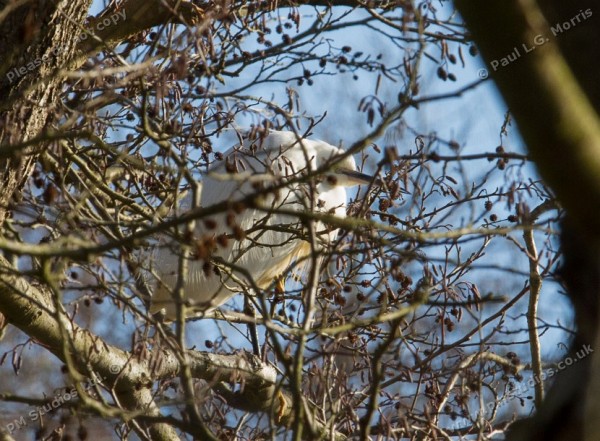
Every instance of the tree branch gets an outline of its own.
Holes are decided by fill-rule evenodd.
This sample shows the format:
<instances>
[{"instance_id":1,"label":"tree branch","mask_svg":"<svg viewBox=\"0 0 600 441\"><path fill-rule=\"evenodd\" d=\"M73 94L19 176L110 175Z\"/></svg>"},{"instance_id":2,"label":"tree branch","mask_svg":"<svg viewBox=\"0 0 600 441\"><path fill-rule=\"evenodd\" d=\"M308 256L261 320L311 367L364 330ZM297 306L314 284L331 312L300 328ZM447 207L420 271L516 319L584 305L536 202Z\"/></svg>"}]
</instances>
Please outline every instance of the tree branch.
<instances>
[{"instance_id":1,"label":"tree branch","mask_svg":"<svg viewBox=\"0 0 600 441\"><path fill-rule=\"evenodd\" d=\"M538 268L539 258L532 229L523 231L523 236L525 243L528 257L530 274L529 278L530 290L527 318L530 343L533 375L534 379L535 401L535 407L539 409L542 404L544 393L544 385L542 379L541 347L537 330L537 310L542 284L542 278ZM546 211L556 208L556 202L549 200L532 210L526 217L524 223L531 226L537 219L542 214Z\"/></svg>"},{"instance_id":2,"label":"tree branch","mask_svg":"<svg viewBox=\"0 0 600 441\"><path fill-rule=\"evenodd\" d=\"M154 349L147 358L140 359L117 347L108 344L82 327L62 316L66 325L72 359L78 372L88 377L98 377L105 387L116 392L119 402L131 415L155 422L149 426L150 437L154 440L167 440L178 439L174 427L170 424L155 421L163 419L152 395L153 381L175 377L180 374L181 368L180 358L174 349L163 347ZM251 412L273 412L276 416L275 421L282 426L288 425L293 414L292 398L290 394L281 391L277 381L277 372L274 367L262 362L251 355L241 354L224 355L197 351L186 351L192 377L207 380L209 384L216 385L232 406ZM48 291L41 287L30 283L14 271L6 259L0 255L0 312L4 314L8 321L32 337L61 360L67 363L63 349L64 340L56 309ZM122 415L122 410L103 406L88 399L85 404L92 406L97 413L106 417ZM227 391L222 382L241 383L245 386L236 392ZM315 428L324 434L327 426L315 420ZM337 434L336 439L343 439L342 434Z\"/></svg>"},{"instance_id":3,"label":"tree branch","mask_svg":"<svg viewBox=\"0 0 600 441\"><path fill-rule=\"evenodd\" d=\"M105 45L111 47L132 36L159 25L165 25L171 21L192 25L199 23L205 17L205 11L191 1L169 0L129 0L119 3L113 3L112 8L106 10L98 16L89 19L88 29L96 36L82 41L79 48L85 53L90 53ZM219 10L212 9L212 15ZM113 18L115 21L114 25L110 25Z\"/></svg>"}]
</instances>

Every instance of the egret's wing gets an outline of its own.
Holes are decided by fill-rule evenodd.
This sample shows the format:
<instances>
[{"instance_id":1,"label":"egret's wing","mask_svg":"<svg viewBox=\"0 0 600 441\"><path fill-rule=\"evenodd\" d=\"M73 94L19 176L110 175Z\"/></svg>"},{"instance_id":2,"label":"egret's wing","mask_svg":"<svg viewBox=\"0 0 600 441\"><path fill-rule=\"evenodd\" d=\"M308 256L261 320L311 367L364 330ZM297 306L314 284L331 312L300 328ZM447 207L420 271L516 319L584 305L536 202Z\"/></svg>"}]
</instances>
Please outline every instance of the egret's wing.
<instances>
[{"instance_id":1,"label":"egret's wing","mask_svg":"<svg viewBox=\"0 0 600 441\"><path fill-rule=\"evenodd\" d=\"M288 230L295 228L298 220L293 217L267 213L259 210L249 208L238 212L217 213L197 222L194 240L203 247L205 243L218 244L211 256L221 261L223 266L210 264L204 259L188 259L184 298L196 309L206 311L223 303L231 296L251 285L247 278L251 277L253 283L262 288L268 286L275 277L281 275L294 259L299 258L298 237ZM259 176L263 174L265 180L272 180L274 173L269 167L278 159L271 159L275 144L269 144L266 149L249 154L233 149L225 156L230 162L228 167L239 167L236 173L225 173L225 163L214 167L204 179L201 193L200 204L204 209L227 200L240 201L257 191L253 183L260 182ZM159 281L152 300L151 313L166 307L167 317L174 318L176 309L172 293L177 284L179 263L181 257L180 246L173 240L165 240L160 248L157 257L160 266ZM285 188L279 192L279 200L273 195L266 195L263 203L274 208L285 205L289 208L296 206L298 197L293 190ZM234 238L236 231L251 231L245 238L238 240ZM182 203L180 208L184 210L191 207L191 194ZM240 270L226 268L228 264Z\"/></svg>"}]
</instances>

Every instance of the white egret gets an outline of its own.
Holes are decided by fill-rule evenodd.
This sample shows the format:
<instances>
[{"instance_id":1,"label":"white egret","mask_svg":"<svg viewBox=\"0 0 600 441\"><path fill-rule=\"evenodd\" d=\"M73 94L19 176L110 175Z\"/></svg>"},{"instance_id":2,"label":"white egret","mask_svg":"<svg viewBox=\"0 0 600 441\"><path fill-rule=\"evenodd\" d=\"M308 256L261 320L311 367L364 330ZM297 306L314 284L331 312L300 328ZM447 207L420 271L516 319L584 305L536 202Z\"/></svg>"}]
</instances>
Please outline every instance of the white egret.
<instances>
[{"instance_id":1,"label":"white egret","mask_svg":"<svg viewBox=\"0 0 600 441\"><path fill-rule=\"evenodd\" d=\"M200 195L200 205L204 208L226 201L232 201L232 209L196 222L193 239L198 246L191 246L192 254L187 263L187 271L182 292L188 316L205 313L222 304L237 293L250 290L249 276L258 288L264 289L275 284L292 264L306 262L311 250L309 242L299 234L302 225L295 215L278 213L277 210L333 213L340 217L346 216L347 187L372 182L373 178L357 171L356 164L352 156L340 157L345 151L320 140L301 139L294 132L272 131L265 136L249 139L225 153L224 160L212 168L203 180ZM151 313L164 310L167 320L176 318L176 304L173 293L177 283L180 254L178 245L174 241L159 250L155 265L159 278L152 300ZM338 232L318 223L315 244L319 250L331 243ZM311 186L305 177L316 170L328 170ZM258 193L262 194L255 204L244 204L245 198ZM270 191L268 186L279 186L277 190ZM193 250L201 250L194 257Z\"/></svg>"}]
</instances>

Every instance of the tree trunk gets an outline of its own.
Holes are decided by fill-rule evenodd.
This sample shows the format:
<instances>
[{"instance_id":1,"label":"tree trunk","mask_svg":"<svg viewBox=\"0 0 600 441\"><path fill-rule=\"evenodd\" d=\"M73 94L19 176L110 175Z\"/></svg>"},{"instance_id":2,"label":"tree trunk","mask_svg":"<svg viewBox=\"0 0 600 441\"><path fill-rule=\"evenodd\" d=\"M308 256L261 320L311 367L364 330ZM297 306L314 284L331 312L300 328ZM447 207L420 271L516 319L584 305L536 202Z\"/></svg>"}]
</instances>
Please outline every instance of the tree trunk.
<instances>
[{"instance_id":1,"label":"tree trunk","mask_svg":"<svg viewBox=\"0 0 600 441\"><path fill-rule=\"evenodd\" d=\"M26 147L29 140L43 137L60 105L59 98L63 82L58 70L73 58L78 41L75 37L81 33L92 0L31 1L9 12L0 25L2 40L0 44L0 57L3 61L0 83L0 95L2 99L0 106L0 207L0 226L5 221L12 199L17 197L30 174L40 149ZM6 13L11 7L9 3L1 12Z\"/></svg>"}]
</instances>

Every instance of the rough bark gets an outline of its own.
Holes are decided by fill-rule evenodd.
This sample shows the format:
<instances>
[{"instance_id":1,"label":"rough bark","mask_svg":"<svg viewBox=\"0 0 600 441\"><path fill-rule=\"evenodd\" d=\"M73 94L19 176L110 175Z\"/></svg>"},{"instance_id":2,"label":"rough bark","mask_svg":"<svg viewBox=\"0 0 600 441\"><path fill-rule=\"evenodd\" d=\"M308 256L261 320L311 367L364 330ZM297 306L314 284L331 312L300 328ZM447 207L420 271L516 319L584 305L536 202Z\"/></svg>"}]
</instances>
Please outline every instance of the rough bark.
<instances>
[{"instance_id":1,"label":"rough bark","mask_svg":"<svg viewBox=\"0 0 600 441\"><path fill-rule=\"evenodd\" d=\"M0 23L0 34L2 38L0 45L0 57L3 61L3 65L0 69L0 96L2 100L0 107L0 153L10 149L14 154L3 156L0 162L0 226L6 217L11 199L22 186L30 173L40 147L30 147L20 150L19 146L40 135L49 124L58 104L58 99L63 83L55 73L71 59L75 52L76 40L70 36L77 35L87 15L91 0L66 1L55 1L27 2L22 6L12 10L8 7L2 11L4 20ZM17 74L18 69L25 69L23 76Z\"/></svg>"}]
</instances>

